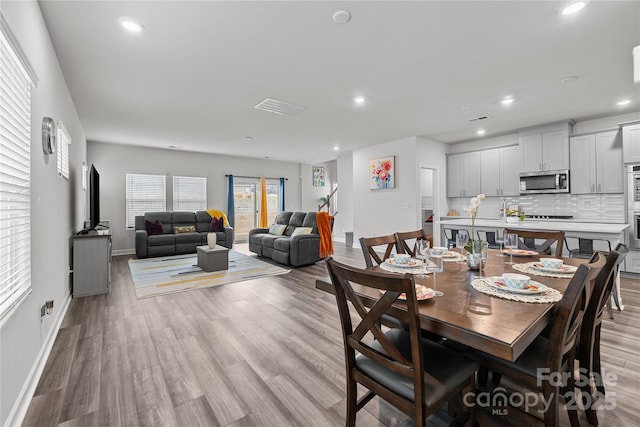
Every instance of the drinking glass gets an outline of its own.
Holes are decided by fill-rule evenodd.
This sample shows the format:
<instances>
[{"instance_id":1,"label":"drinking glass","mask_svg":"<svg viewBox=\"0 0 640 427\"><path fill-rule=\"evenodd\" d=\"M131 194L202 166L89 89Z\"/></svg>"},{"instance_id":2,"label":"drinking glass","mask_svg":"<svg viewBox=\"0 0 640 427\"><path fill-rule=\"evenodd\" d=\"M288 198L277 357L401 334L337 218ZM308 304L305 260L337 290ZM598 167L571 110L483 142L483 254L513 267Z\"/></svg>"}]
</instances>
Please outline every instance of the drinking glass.
<instances>
[{"instance_id":1,"label":"drinking glass","mask_svg":"<svg viewBox=\"0 0 640 427\"><path fill-rule=\"evenodd\" d=\"M422 239L416 241L415 253L415 257L423 262L422 266L423 273L421 276L425 277L427 268L426 265L428 261L429 241Z\"/></svg>"},{"instance_id":2,"label":"drinking glass","mask_svg":"<svg viewBox=\"0 0 640 427\"><path fill-rule=\"evenodd\" d=\"M513 233L505 233L504 236L504 246L509 249L510 258L510 262L506 262L506 264L512 265L514 264L512 258L513 253L513 249L517 249L518 247L518 238L517 234Z\"/></svg>"},{"instance_id":3,"label":"drinking glass","mask_svg":"<svg viewBox=\"0 0 640 427\"><path fill-rule=\"evenodd\" d=\"M435 296L443 296L444 294L440 291L437 290L437 286L436 279L437 273L443 271L443 255L446 253L447 249L443 247L435 247L428 251L426 267L427 271L433 272L434 284L433 288Z\"/></svg>"},{"instance_id":4,"label":"drinking glass","mask_svg":"<svg viewBox=\"0 0 640 427\"><path fill-rule=\"evenodd\" d=\"M462 258L464 258L464 248L468 241L469 236L465 233L458 233L456 236L456 246L460 248L460 253ZM460 261L463 262L465 261Z\"/></svg>"},{"instance_id":5,"label":"drinking glass","mask_svg":"<svg viewBox=\"0 0 640 427\"><path fill-rule=\"evenodd\" d=\"M502 233L501 235L499 230L496 230L495 237L495 242L499 244L499 248L501 252L503 248L504 238Z\"/></svg>"}]
</instances>

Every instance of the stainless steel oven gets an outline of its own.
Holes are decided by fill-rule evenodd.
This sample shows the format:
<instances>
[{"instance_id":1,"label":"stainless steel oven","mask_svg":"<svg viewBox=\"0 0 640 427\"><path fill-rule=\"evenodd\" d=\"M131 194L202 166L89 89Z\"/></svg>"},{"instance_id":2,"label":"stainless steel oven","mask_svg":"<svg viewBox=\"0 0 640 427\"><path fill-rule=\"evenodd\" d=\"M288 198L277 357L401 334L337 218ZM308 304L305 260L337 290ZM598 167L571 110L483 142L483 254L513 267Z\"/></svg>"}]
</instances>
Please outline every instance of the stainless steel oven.
<instances>
[{"instance_id":1,"label":"stainless steel oven","mask_svg":"<svg viewBox=\"0 0 640 427\"><path fill-rule=\"evenodd\" d=\"M629 222L630 226L628 230L629 230L629 247L633 249L640 249L640 211L629 211Z\"/></svg>"},{"instance_id":2,"label":"stainless steel oven","mask_svg":"<svg viewBox=\"0 0 640 427\"><path fill-rule=\"evenodd\" d=\"M628 193L628 211L640 211L640 165L628 165L628 185L627 189Z\"/></svg>"}]
</instances>

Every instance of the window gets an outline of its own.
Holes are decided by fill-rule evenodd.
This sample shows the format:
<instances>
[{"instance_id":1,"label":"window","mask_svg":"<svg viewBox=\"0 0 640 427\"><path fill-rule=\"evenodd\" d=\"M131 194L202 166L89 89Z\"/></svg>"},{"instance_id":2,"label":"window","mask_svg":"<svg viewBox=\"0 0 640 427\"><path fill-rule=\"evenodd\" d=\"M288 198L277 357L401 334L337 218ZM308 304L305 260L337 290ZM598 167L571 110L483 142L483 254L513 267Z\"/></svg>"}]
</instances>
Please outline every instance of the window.
<instances>
[{"instance_id":1,"label":"window","mask_svg":"<svg viewBox=\"0 0 640 427\"><path fill-rule=\"evenodd\" d=\"M31 87L37 83L37 78L17 43L3 16L0 12L0 176L0 320L13 310L31 291L30 238L30 171Z\"/></svg>"},{"instance_id":2,"label":"window","mask_svg":"<svg viewBox=\"0 0 640 427\"><path fill-rule=\"evenodd\" d=\"M206 177L173 176L173 211L188 211L207 210L207 198Z\"/></svg>"},{"instance_id":3,"label":"window","mask_svg":"<svg viewBox=\"0 0 640 427\"><path fill-rule=\"evenodd\" d=\"M69 134L62 121L58 121L57 128L57 139L58 143L57 158L57 172L58 176L68 180L69 178L69 145L71 141Z\"/></svg>"},{"instance_id":4,"label":"window","mask_svg":"<svg viewBox=\"0 0 640 427\"><path fill-rule=\"evenodd\" d=\"M132 174L126 173L126 214L127 228L134 228L135 224L135 216L144 215L145 212L151 212L166 211L166 175L140 174Z\"/></svg>"}]
</instances>

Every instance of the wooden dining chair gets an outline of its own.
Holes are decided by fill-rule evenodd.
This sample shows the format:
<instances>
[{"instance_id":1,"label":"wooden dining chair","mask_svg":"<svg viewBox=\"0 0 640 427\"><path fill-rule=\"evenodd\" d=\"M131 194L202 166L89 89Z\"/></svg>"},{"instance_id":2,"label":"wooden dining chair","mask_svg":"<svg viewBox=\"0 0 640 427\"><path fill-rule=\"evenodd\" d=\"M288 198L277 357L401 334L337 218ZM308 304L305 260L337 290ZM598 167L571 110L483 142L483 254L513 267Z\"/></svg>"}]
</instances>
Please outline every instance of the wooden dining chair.
<instances>
[{"instance_id":1,"label":"wooden dining chair","mask_svg":"<svg viewBox=\"0 0 640 427\"><path fill-rule=\"evenodd\" d=\"M367 238L363 237L359 239L366 265L369 269L375 265L380 265L384 260L389 258L395 248L397 253L404 253L401 247L397 245L395 234ZM381 258L380 253L384 254Z\"/></svg>"},{"instance_id":2,"label":"wooden dining chair","mask_svg":"<svg viewBox=\"0 0 640 427\"><path fill-rule=\"evenodd\" d=\"M609 300L615 283L617 270L623 261L629 250L625 244L618 244L616 248L607 255L607 260L604 267L596 278L592 294L584 316L577 353L580 364L581 374L588 373L589 380L582 385L582 390L590 396L590 402L595 402L596 396L605 396L605 391L600 360L600 341L602 321L606 304ZM597 412L590 406L586 406L585 411L588 421L594 425L598 425Z\"/></svg>"},{"instance_id":3,"label":"wooden dining chair","mask_svg":"<svg viewBox=\"0 0 640 427\"><path fill-rule=\"evenodd\" d=\"M556 257L562 257L563 245L565 235L564 231L534 231L514 229L505 229L503 233L512 233L517 234L519 239L518 244L520 249L533 250L541 254L551 254L551 246L556 243L555 254ZM545 241L539 244L535 240L543 240Z\"/></svg>"},{"instance_id":4,"label":"wooden dining chair","mask_svg":"<svg viewBox=\"0 0 640 427\"><path fill-rule=\"evenodd\" d=\"M508 361L471 348L466 352L481 364L481 370L489 370L501 377L507 377L519 384L541 393L548 406L543 421L528 412L509 407L509 418L515 421L517 425L529 425L542 424L546 427L555 427L559 425L559 397L564 396L566 392L575 392L574 367L576 355L576 346L594 281L605 265L605 257L597 252L591 263L580 265L567 287L562 298L556 305L549 336L542 334L534 339L531 345L514 361ZM576 405L566 407L572 426L580 426ZM570 394L566 400L572 399Z\"/></svg>"},{"instance_id":5,"label":"wooden dining chair","mask_svg":"<svg viewBox=\"0 0 640 427\"><path fill-rule=\"evenodd\" d=\"M417 256L416 255L416 245L417 241L421 240L425 240L429 242L429 248L433 247L433 239L431 235L427 235L423 229L413 231L405 232L395 232L396 246L401 249L404 253L409 254L413 257Z\"/></svg>"},{"instance_id":6,"label":"wooden dining chair","mask_svg":"<svg viewBox=\"0 0 640 427\"><path fill-rule=\"evenodd\" d=\"M351 427L356 425L356 413L377 395L415 420L416 426L423 426L427 418L447 402L452 400L465 389L472 390L475 372L478 365L464 356L441 345L420 337L420 325L414 278L409 274L397 274L358 269L338 262L329 257L326 263L335 292L341 324L346 368L347 396L346 425ZM379 319L404 292L407 298L398 317L408 325L408 330L394 329L384 332L379 326ZM380 294L380 299L368 309L351 285L356 284ZM357 384L367 389L366 394L357 399ZM469 415L460 408L456 421L461 421ZM355 314L350 310L349 305L355 309Z\"/></svg>"}]
</instances>

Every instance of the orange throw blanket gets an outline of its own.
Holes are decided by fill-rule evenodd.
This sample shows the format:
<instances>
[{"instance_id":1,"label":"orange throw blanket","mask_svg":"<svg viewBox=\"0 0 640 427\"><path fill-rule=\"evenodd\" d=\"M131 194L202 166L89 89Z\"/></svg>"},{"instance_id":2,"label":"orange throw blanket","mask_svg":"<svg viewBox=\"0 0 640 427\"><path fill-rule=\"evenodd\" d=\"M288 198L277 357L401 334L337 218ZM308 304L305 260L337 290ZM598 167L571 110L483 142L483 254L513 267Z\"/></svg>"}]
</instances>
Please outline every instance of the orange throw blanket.
<instances>
[{"instance_id":1,"label":"orange throw blanket","mask_svg":"<svg viewBox=\"0 0 640 427\"><path fill-rule=\"evenodd\" d=\"M318 231L320 236L320 247L319 254L321 258L325 258L331 256L333 253L333 247L331 225L331 218L327 212L317 212L316 218Z\"/></svg>"}]
</instances>

